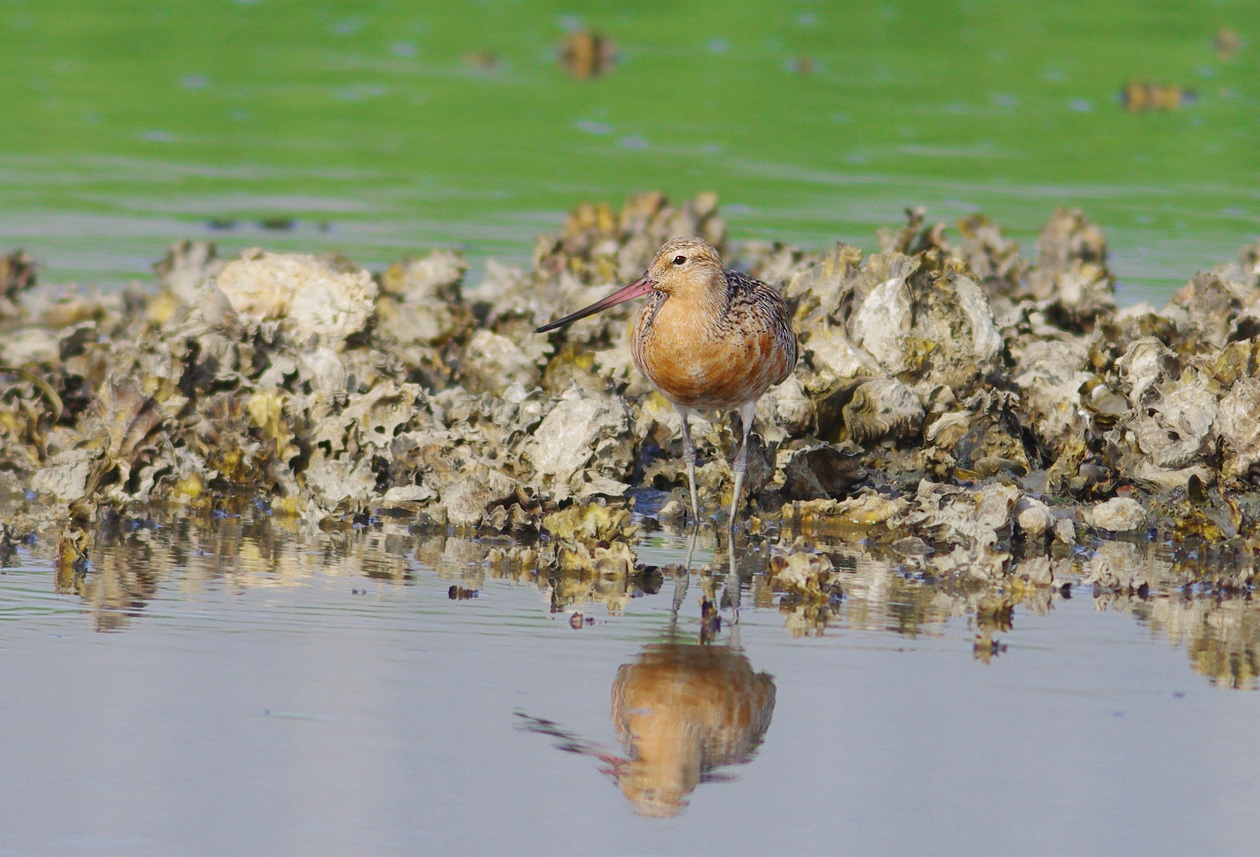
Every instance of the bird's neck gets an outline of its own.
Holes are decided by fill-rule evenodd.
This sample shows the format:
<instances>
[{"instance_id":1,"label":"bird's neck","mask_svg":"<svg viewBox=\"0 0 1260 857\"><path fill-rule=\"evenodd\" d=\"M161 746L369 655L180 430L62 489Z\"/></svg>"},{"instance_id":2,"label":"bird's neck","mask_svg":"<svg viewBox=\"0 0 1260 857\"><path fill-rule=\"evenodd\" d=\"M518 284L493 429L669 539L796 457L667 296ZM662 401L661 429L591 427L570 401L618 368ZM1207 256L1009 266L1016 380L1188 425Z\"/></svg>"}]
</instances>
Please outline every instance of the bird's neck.
<instances>
[{"instance_id":1,"label":"bird's neck","mask_svg":"<svg viewBox=\"0 0 1260 857\"><path fill-rule=\"evenodd\" d=\"M695 318L708 319L716 322L726 317L729 307L729 295L725 276L716 273L699 287L689 290L684 301L688 314Z\"/></svg>"}]
</instances>

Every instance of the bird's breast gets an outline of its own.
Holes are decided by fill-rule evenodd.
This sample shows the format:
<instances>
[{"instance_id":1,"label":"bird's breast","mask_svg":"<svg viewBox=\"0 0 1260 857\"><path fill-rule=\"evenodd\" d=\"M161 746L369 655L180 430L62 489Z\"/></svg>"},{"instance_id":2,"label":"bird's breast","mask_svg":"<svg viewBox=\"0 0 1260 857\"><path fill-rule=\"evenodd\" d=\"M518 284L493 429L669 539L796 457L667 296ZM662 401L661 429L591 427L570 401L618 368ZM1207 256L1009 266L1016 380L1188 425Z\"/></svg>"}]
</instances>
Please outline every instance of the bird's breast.
<instances>
[{"instance_id":1,"label":"bird's breast","mask_svg":"<svg viewBox=\"0 0 1260 857\"><path fill-rule=\"evenodd\" d=\"M791 370L796 349L788 353L772 325L758 323L726 323L729 319L703 317L705 313L669 298L656 306L646 305L636 323L632 343L634 362L668 400L684 407L732 409L760 397L772 385L782 380Z\"/></svg>"}]
</instances>

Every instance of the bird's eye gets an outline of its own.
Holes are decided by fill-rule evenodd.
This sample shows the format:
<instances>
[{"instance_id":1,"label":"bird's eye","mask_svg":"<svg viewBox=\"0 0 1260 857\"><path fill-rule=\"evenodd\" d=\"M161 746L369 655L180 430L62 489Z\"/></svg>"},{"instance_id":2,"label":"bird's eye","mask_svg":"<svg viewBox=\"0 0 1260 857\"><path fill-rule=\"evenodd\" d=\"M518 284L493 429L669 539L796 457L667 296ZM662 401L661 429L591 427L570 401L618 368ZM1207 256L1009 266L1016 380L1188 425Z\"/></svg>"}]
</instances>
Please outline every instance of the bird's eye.
<instances>
[{"instance_id":1,"label":"bird's eye","mask_svg":"<svg viewBox=\"0 0 1260 857\"><path fill-rule=\"evenodd\" d=\"M674 258L673 263L674 265L679 266L683 265L687 260L684 255L679 255Z\"/></svg>"}]
</instances>

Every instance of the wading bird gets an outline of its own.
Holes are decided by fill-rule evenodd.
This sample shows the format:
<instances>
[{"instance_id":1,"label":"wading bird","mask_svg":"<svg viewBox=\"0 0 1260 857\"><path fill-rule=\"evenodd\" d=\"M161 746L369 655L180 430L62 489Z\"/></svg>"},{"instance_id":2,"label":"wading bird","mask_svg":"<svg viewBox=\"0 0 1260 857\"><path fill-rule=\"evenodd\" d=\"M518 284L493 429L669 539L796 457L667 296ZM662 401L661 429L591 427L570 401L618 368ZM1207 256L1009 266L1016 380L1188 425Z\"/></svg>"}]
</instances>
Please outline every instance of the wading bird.
<instances>
[{"instance_id":1,"label":"wading bird","mask_svg":"<svg viewBox=\"0 0 1260 857\"><path fill-rule=\"evenodd\" d=\"M696 451L688 427L688 416L698 409L732 410L738 414L743 436L733 464L735 480L729 527L733 530L747 468L748 444L758 399L772 386L784 382L795 366L798 350L786 303L774 288L736 271L724 270L717 249L699 238L678 238L663 244L643 277L590 306L537 329L541 334L639 296L648 296L634 325L631 343L634 363L680 414L693 516L699 521L695 473Z\"/></svg>"}]
</instances>

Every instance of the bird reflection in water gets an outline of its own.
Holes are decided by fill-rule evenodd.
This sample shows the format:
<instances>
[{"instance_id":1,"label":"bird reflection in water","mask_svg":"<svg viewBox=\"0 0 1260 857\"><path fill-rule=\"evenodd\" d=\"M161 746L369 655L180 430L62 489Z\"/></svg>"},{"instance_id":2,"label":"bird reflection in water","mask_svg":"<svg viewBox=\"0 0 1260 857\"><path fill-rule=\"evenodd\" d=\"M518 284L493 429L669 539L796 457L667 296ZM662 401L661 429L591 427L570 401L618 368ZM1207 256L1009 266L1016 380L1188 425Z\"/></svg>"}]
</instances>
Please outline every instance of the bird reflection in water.
<instances>
[{"instance_id":1,"label":"bird reflection in water","mask_svg":"<svg viewBox=\"0 0 1260 857\"><path fill-rule=\"evenodd\" d=\"M637 659L619 668L612 692L612 720L628 758L615 765L611 776L639 813L667 818L681 812L698 783L725 780L731 777L713 773L714 768L750 761L769 727L775 704L775 684L767 673L756 673L743 653L727 646L669 642L647 646Z\"/></svg>"},{"instance_id":2,"label":"bird reflection in water","mask_svg":"<svg viewBox=\"0 0 1260 857\"><path fill-rule=\"evenodd\" d=\"M703 598L701 643L681 639L676 631L677 611L686 590L685 572L679 581L667 640L646 646L634 660L619 667L612 689L611 717L625 757L607 747L582 739L553 722L519 713L522 728L554 738L557 748L599 759L602 770L643 815L672 818L687 806L689 797L700 783L731 780L733 776L714 772L719 767L751 761L771 724L776 698L775 684L770 674L755 671L733 637L730 644L711 643L716 609L707 597ZM738 588L738 576L727 583Z\"/></svg>"}]
</instances>

